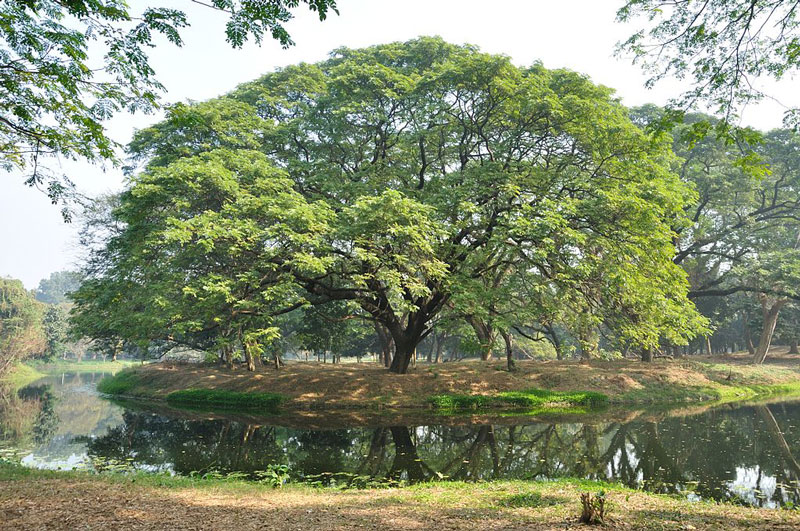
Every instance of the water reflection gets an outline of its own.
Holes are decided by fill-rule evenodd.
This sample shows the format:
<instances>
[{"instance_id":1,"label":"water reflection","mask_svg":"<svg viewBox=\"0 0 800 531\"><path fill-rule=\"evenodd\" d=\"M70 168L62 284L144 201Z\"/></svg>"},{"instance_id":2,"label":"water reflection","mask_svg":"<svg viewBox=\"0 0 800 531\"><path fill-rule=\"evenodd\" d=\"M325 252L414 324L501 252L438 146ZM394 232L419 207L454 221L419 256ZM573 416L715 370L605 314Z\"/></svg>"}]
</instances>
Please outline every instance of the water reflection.
<instances>
[{"instance_id":1,"label":"water reflection","mask_svg":"<svg viewBox=\"0 0 800 531\"><path fill-rule=\"evenodd\" d=\"M307 430L226 419L197 419L177 418L140 410L124 410L93 394L87 381L67 380L65 384L51 381L49 389L40 385L21 392L17 398L36 397L44 405L52 395L52 409L41 406L29 439L31 448L22 461L37 467L81 461L98 470L124 468L170 471L177 474L234 473L257 479L267 470L285 465L292 480L360 486L378 483L410 483L435 480L550 479L564 477L611 480L661 493L693 492L698 497L766 506L800 504L800 469L795 452L800 452L800 407L797 403L722 409L685 417L668 417L651 421L452 426L448 425L361 427L321 430Z\"/></svg>"}]
</instances>

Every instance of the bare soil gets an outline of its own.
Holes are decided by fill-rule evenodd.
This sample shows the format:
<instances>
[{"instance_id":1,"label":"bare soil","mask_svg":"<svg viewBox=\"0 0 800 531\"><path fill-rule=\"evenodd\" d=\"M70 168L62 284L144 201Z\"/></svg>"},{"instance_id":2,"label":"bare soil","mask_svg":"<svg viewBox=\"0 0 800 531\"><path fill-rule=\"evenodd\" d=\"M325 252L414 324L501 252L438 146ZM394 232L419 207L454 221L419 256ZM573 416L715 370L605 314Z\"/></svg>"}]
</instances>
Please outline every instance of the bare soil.
<instances>
[{"instance_id":1,"label":"bare soil","mask_svg":"<svg viewBox=\"0 0 800 531\"><path fill-rule=\"evenodd\" d=\"M278 371L270 366L258 366L253 373L240 366L231 370L224 367L173 363L157 363L139 367L141 384L134 391L135 395L162 398L172 391L191 388L220 389L244 392L269 392L282 394L290 398L286 408L295 409L401 408L426 406L426 399L434 395L448 393L488 395L499 392L534 388L561 391L596 391L606 394L615 403L642 403L657 402L668 395L680 402L683 394L690 398L691 391L743 385L774 385L800 381L800 356L787 354L784 349L774 349L763 366L752 366L746 354L709 357L695 356L686 359L662 360L646 363L631 360L579 362L575 361L520 361L516 372L508 373L502 361L471 361L437 364L420 364L405 375L392 374L376 363L325 364L313 362L290 362Z\"/></svg>"}]
</instances>

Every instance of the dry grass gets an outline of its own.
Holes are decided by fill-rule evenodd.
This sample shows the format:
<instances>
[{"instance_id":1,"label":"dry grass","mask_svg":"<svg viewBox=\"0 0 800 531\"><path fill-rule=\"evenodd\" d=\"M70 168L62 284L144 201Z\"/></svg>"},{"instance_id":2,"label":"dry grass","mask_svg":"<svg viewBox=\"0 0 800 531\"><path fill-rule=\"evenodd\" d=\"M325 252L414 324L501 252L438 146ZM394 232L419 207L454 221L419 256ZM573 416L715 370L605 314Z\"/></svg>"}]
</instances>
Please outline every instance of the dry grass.
<instances>
[{"instance_id":1,"label":"dry grass","mask_svg":"<svg viewBox=\"0 0 800 531\"><path fill-rule=\"evenodd\" d=\"M230 369L196 365L159 363L137 368L137 384L125 394L161 398L174 391L185 389L218 389L241 392L259 392L278 393L288 398L287 409L403 408L427 407L426 398L447 393L484 395L535 388L557 391L592 391L606 394L614 403L635 404L666 402L686 402L751 397L755 394L769 394L768 386L784 386L779 392L794 391L785 386L796 385L800 391L800 356L774 351L765 366L752 366L745 355L701 357L679 360L659 360L650 364L627 360L584 363L572 361L518 362L518 372L507 373L502 362L485 363L474 361L434 365L422 364L405 375L392 374L375 363L348 364L290 363L278 371L270 367L258 367L254 374L240 368ZM745 388L754 385L762 386L761 391Z\"/></svg>"},{"instance_id":2,"label":"dry grass","mask_svg":"<svg viewBox=\"0 0 800 531\"><path fill-rule=\"evenodd\" d=\"M68 475L58 477L51 475L23 480L0 481L0 529L29 530L160 530L200 530L235 529L239 530L374 529L388 530L535 529L579 528L580 492L598 489L597 485L569 481L549 483L505 482L470 484L432 484L399 489L338 491L294 486L278 490L240 483L187 485L180 481L148 479L139 477L135 483L125 479ZM616 529L796 529L800 526L800 513L795 511L754 509L722 504L698 503L614 487L605 487L611 506L610 527Z\"/></svg>"}]
</instances>

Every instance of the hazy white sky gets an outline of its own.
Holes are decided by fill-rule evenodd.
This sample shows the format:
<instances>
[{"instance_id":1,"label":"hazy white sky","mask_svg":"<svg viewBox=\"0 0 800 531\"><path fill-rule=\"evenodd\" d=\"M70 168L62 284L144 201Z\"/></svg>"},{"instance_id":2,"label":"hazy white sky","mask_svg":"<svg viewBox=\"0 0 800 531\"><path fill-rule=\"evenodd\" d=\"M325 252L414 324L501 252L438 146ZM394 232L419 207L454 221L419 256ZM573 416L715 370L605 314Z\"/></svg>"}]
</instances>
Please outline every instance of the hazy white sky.
<instances>
[{"instance_id":1,"label":"hazy white sky","mask_svg":"<svg viewBox=\"0 0 800 531\"><path fill-rule=\"evenodd\" d=\"M192 27L184 32L185 45L180 49L166 43L152 50L152 64L166 89L165 102L207 99L221 94L274 68L303 61L312 62L324 59L329 51L340 46L357 47L413 38L422 35L438 35L451 42L477 44L483 51L508 55L518 64L526 65L540 59L548 68L566 67L589 75L595 82L615 88L626 105L637 105L649 102L663 104L682 89L679 81L666 82L649 91L643 88L645 77L628 59L613 57L615 44L629 35L632 30L614 22L615 12L623 0L338 0L340 14L320 23L311 13L301 13L287 26L297 45L287 51L269 40L260 47L252 46L233 51L224 40L224 16L185 0L171 0L158 3L187 10ZM0 275L21 279L29 289L54 271L74 268L76 259L75 226L64 224L59 211L42 193L23 186L19 176L0 176ZM124 185L120 169L102 169L85 163L63 162L60 167L77 185L79 190L90 195L119 190ZM107 125L111 137L126 144L134 130L158 121L158 116L118 115ZM781 108L772 102L749 109L744 117L747 124L764 129L780 126ZM788 79L770 93L790 99L796 84ZM155 1L129 0L134 12Z\"/></svg>"}]
</instances>

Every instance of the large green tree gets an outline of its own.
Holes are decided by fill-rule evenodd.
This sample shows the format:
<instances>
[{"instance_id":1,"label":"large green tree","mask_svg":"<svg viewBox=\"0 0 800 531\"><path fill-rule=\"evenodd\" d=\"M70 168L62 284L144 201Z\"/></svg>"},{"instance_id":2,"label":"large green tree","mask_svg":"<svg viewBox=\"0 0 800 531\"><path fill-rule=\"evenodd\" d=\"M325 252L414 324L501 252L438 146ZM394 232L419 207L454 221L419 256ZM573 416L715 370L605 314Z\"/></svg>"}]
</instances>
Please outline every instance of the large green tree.
<instances>
[{"instance_id":1,"label":"large green tree","mask_svg":"<svg viewBox=\"0 0 800 531\"><path fill-rule=\"evenodd\" d=\"M604 305L619 320L636 324L638 344L653 346L664 333L685 337L696 314L687 299L684 273L673 262L672 227L680 224L684 205L694 197L670 169L673 158L667 142L637 129L611 91L571 71L515 67L507 57L484 54L473 47L452 45L434 37L335 53L327 61L289 67L242 86L224 98L195 106L173 108L165 121L138 133L132 145L134 159L142 170L116 212L126 228L106 249L109 267L79 291L77 317L88 323L113 323L122 313L113 303L95 313L96 304L113 292L119 301L138 301L146 312L116 329L160 335L205 308L208 313L193 321L199 331L211 329L206 323L233 322L228 300L247 301L248 315L262 318L298 305L351 301L389 333L396 349L391 370L405 374L415 348L432 330L432 321L446 308L462 314L491 303L514 286L486 281L501 272L504 279L525 278L527 291L567 293L576 310ZM262 173L276 175L257 196L268 211L254 210L236 195L256 162ZM263 237L216 224L235 219ZM213 287L193 284L194 276L215 274ZM153 309L164 306L164 320L150 321ZM208 167L222 156L224 172Z\"/></svg>"},{"instance_id":2,"label":"large green tree","mask_svg":"<svg viewBox=\"0 0 800 531\"><path fill-rule=\"evenodd\" d=\"M94 161L115 159L115 143L105 133L103 122L120 110L149 111L156 107L163 88L156 78L147 53L162 36L177 46L182 44L180 30L189 24L185 11L146 3L134 12L124 0L19 0L0 3L0 168L25 170L29 185L43 185L54 202L63 198L71 189L71 180L47 171L43 158L54 156ZM211 8L227 17L226 38L237 49L250 39L260 42L266 33L287 47L292 41L283 24L292 18L292 11L304 4L323 19L336 7L335 0L209 0L195 3L197 9Z\"/></svg>"},{"instance_id":3,"label":"large green tree","mask_svg":"<svg viewBox=\"0 0 800 531\"><path fill-rule=\"evenodd\" d=\"M25 358L40 353L45 350L45 339L42 326L42 320L44 305L36 301L30 292L25 289L21 281L0 277L0 374L6 371L12 364Z\"/></svg>"}]
</instances>

